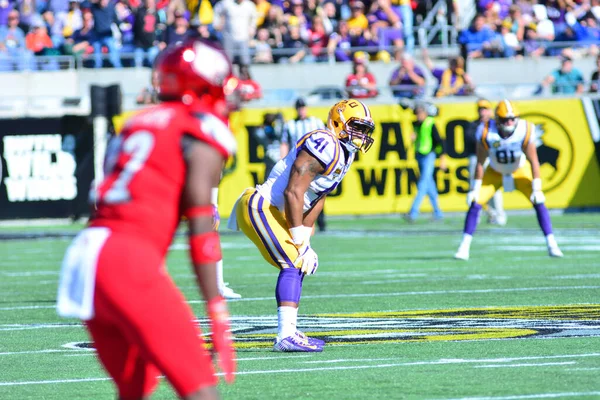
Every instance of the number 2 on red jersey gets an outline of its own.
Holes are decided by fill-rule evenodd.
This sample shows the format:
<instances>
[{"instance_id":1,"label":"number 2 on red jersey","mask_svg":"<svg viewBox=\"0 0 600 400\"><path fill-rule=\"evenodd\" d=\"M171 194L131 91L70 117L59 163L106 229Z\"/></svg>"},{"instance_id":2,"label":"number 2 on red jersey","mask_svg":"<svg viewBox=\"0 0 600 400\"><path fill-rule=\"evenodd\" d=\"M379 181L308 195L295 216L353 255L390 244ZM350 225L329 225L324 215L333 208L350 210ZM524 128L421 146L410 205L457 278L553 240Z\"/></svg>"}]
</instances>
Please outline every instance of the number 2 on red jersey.
<instances>
[{"instance_id":1,"label":"number 2 on red jersey","mask_svg":"<svg viewBox=\"0 0 600 400\"><path fill-rule=\"evenodd\" d=\"M101 197L99 201L109 204L116 204L126 202L132 199L129 189L129 185L137 172L141 170L148 158L154 147L155 141L152 132L141 130L133 133L123 140L117 137L118 142L114 145L109 147L106 158L105 171L106 176L112 173L118 159L124 155L129 157L116 179Z\"/></svg>"}]
</instances>

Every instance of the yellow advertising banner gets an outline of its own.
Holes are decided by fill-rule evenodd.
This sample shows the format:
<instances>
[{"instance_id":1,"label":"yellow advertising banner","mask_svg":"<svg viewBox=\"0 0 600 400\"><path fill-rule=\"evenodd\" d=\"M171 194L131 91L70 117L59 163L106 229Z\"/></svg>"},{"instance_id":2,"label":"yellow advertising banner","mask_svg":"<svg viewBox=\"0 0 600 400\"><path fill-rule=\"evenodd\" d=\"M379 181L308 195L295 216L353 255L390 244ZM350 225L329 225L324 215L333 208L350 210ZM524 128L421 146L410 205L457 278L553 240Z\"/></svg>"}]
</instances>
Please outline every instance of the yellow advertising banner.
<instances>
[{"instance_id":1,"label":"yellow advertising banner","mask_svg":"<svg viewBox=\"0 0 600 400\"><path fill-rule=\"evenodd\" d=\"M338 189L329 195L325 206L327 214L334 215L403 213L409 210L416 192L416 184L419 174L411 139L414 116L412 112L397 105L370 105L376 128L374 134L375 143L367 154L360 154ZM537 145L547 206L553 208L600 206L600 173L594 152L594 145L580 98L515 102L522 117L534 123L538 134ZM436 169L436 175L440 204L443 211L462 211L467 209L466 194L469 188L468 160L464 149L464 133L470 123L478 117L475 103L439 104L439 114L436 118L437 129L445 140L449 160L447 172ZM238 141L238 151L234 171L224 177L220 189L219 202L221 214L227 217L235 201L245 188L262 182L264 178L263 150L254 138L253 131L261 124L265 112L282 112L286 120L296 117L293 108L273 109L255 109L247 108L231 116L231 127ZM531 207L530 201L517 191L504 195L505 209L526 209ZM309 113L326 121L329 107L313 107ZM427 199L421 207L424 212L432 211Z\"/></svg>"}]
</instances>

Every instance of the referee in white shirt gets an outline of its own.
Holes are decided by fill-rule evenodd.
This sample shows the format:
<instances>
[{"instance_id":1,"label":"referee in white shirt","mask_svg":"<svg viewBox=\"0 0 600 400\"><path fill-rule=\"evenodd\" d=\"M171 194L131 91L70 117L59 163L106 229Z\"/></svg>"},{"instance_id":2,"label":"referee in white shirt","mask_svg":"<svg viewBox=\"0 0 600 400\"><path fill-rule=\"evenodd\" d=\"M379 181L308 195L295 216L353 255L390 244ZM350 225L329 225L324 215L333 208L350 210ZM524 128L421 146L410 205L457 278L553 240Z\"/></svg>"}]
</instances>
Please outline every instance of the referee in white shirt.
<instances>
[{"instance_id":1,"label":"referee in white shirt","mask_svg":"<svg viewBox=\"0 0 600 400\"><path fill-rule=\"evenodd\" d=\"M283 130L281 147L280 151L282 159L287 155L290 149L294 146L298 139L308 132L318 129L325 129L325 126L322 120L313 116L309 116L306 104L303 98L298 98L295 103L295 107L297 111L297 118L286 122ZM324 214L322 211L317 220L318 229L321 231L325 231L325 221Z\"/></svg>"}]
</instances>

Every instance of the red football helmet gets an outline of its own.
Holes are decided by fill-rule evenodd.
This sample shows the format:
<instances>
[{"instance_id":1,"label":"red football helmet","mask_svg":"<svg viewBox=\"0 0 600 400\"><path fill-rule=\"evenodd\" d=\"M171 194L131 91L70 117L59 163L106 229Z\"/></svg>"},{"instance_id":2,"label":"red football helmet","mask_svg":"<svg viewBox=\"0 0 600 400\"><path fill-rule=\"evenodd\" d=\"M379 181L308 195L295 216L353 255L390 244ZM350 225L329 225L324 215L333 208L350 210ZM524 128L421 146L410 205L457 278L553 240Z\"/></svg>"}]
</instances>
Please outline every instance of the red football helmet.
<instances>
[{"instance_id":1,"label":"red football helmet","mask_svg":"<svg viewBox=\"0 0 600 400\"><path fill-rule=\"evenodd\" d=\"M199 99L206 102L211 106L233 100L229 106L229 110L236 109L239 105L231 97L235 97L239 81L234 77L231 63L224 51L213 43L200 39L189 39L180 44L167 48L158 56L155 65L155 69L158 73L159 99L163 101L171 101L175 100L190 104L195 100Z\"/></svg>"}]
</instances>

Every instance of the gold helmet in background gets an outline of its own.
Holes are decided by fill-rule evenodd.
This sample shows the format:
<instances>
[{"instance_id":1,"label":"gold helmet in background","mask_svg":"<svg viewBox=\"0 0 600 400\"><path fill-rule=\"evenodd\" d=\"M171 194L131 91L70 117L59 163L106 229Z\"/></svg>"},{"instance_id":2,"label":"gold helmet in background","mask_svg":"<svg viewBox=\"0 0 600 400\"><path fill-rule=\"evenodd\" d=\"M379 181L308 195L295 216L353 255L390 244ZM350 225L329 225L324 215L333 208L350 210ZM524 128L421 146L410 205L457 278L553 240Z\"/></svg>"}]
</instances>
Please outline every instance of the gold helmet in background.
<instances>
[{"instance_id":1,"label":"gold helmet in background","mask_svg":"<svg viewBox=\"0 0 600 400\"><path fill-rule=\"evenodd\" d=\"M375 126L369 109L366 105L359 101L354 99L343 100L335 104L330 110L327 123L329 129L335 133L348 150L354 152L358 150L366 153L372 145L374 140L371 136Z\"/></svg>"}]
</instances>

